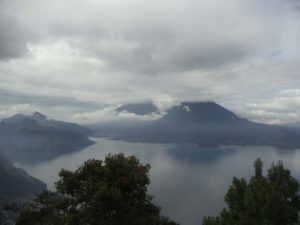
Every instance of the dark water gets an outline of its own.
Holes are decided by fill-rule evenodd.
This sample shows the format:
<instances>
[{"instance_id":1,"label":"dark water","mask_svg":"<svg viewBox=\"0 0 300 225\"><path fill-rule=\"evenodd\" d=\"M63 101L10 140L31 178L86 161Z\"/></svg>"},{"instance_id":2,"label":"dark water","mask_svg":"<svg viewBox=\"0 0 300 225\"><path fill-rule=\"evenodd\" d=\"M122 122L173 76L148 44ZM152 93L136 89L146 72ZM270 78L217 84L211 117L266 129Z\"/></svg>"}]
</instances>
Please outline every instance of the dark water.
<instances>
[{"instance_id":1,"label":"dark water","mask_svg":"<svg viewBox=\"0 0 300 225\"><path fill-rule=\"evenodd\" d=\"M249 178L253 172L253 162L258 156L262 159L266 168L270 166L273 161L283 160L285 166L291 170L293 176L300 178L300 150L289 152L283 152L271 147L233 147L211 148L200 148L192 144L152 144L130 143L96 138L97 144L93 145L79 152L63 156L51 161L33 165L18 165L26 170L29 174L42 180L47 183L50 188L53 188L53 184L57 179L59 170L63 168L74 170L86 160L92 158L102 159L109 153L115 153L122 152L128 155L136 155L143 163L151 163L151 184L149 190L155 197L155 202L162 207L162 213L168 216L182 225L200 225L203 215L217 215L224 205L223 201L224 195L233 177L233 176Z\"/></svg>"}]
</instances>

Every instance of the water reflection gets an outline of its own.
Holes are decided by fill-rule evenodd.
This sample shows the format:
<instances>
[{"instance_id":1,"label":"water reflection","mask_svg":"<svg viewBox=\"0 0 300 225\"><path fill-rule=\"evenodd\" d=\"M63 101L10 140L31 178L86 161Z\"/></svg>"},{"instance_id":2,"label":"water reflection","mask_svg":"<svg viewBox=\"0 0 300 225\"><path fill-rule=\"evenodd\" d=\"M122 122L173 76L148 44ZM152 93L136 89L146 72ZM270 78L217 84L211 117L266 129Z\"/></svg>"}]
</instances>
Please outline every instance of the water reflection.
<instances>
[{"instance_id":1,"label":"water reflection","mask_svg":"<svg viewBox=\"0 0 300 225\"><path fill-rule=\"evenodd\" d=\"M300 164L300 151L282 152L271 147L243 147L201 148L196 145L190 144L154 144L132 143L102 139L94 139L98 143L79 152L63 156L51 161L33 165L18 165L23 168L30 174L46 182L51 189L54 183L57 179L59 170L63 168L74 170L86 160L92 158L102 159L109 153L115 153L122 152L128 155L136 155L143 163L151 163L151 180L150 191L155 197L155 202L162 207L163 214L168 216L183 225L192 225L201 224L202 217L205 215L217 215L224 205L223 201L224 195L231 181L233 176L249 178L253 171L253 162L258 156L262 159L266 168L270 166L273 161L282 160L287 167L292 171L292 175L299 178Z\"/></svg>"}]
</instances>

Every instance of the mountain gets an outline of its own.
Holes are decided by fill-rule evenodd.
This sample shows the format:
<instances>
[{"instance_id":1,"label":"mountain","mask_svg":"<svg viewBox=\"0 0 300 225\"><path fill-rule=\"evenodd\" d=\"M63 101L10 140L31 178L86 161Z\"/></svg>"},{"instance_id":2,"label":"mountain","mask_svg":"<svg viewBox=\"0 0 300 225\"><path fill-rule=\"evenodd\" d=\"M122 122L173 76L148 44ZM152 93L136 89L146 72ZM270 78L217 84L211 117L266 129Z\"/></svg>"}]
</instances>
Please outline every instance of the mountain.
<instances>
[{"instance_id":1,"label":"mountain","mask_svg":"<svg viewBox=\"0 0 300 225\"><path fill-rule=\"evenodd\" d=\"M22 207L28 200L32 198L34 194L46 189L46 184L37 179L30 176L23 170L19 168L14 167L11 161L6 158L0 153L0 215L0 224L14 224L17 218Z\"/></svg>"},{"instance_id":2,"label":"mountain","mask_svg":"<svg viewBox=\"0 0 300 225\"><path fill-rule=\"evenodd\" d=\"M145 115L155 113L157 113L159 110L154 104L150 103L142 103L138 104L129 104L123 105L114 110L119 113L122 112L128 112L133 113L137 115Z\"/></svg>"},{"instance_id":3,"label":"mountain","mask_svg":"<svg viewBox=\"0 0 300 225\"><path fill-rule=\"evenodd\" d=\"M0 123L0 146L3 149L7 149L4 153L7 157L14 161L27 162L35 162L52 159L63 154L69 153L83 148L94 143L87 138L93 133L90 129L73 123L67 123L67 122L51 120L39 112L36 112L31 115L27 116L26 115L18 114L6 119L3 119Z\"/></svg>"},{"instance_id":4,"label":"mountain","mask_svg":"<svg viewBox=\"0 0 300 225\"><path fill-rule=\"evenodd\" d=\"M239 120L239 118L233 113L221 106L213 102L185 102L173 107L168 110L166 116L162 119L165 120L188 123L199 123L197 122L206 123L218 123L231 122L234 120Z\"/></svg>"},{"instance_id":5,"label":"mountain","mask_svg":"<svg viewBox=\"0 0 300 225\"><path fill-rule=\"evenodd\" d=\"M300 121L296 121L296 122L284 124L284 126L286 126L292 128L300 128Z\"/></svg>"},{"instance_id":6,"label":"mountain","mask_svg":"<svg viewBox=\"0 0 300 225\"><path fill-rule=\"evenodd\" d=\"M166 111L166 115L161 119L167 121L172 121L188 123L190 122L195 123L195 122L208 123L218 123L229 122L233 120L237 120L239 119L234 113L219 105L213 102L184 102L172 107ZM143 103L139 104L131 104L123 105L115 109L117 113L125 112L129 112L138 115L145 115L155 113L160 114L159 110L154 104L150 103Z\"/></svg>"},{"instance_id":7,"label":"mountain","mask_svg":"<svg viewBox=\"0 0 300 225\"><path fill-rule=\"evenodd\" d=\"M76 132L85 136L90 136L92 135L92 131L88 128L83 126L78 125L78 124L61 121L57 121L55 120L49 119L44 115L38 112L34 112L31 116L26 116L21 114L17 114L9 118L5 119L2 120L0 124L1 125L5 127L14 128L12 127L19 128L23 128L21 127L27 128L31 126L37 128L51 128L64 131L69 131Z\"/></svg>"},{"instance_id":8,"label":"mountain","mask_svg":"<svg viewBox=\"0 0 300 225\"><path fill-rule=\"evenodd\" d=\"M6 158L2 155L0 155L0 184L1 182L0 189L0 199L7 198L13 198L17 197L30 196L42 190L46 189L46 184L45 184L39 180L30 176L22 169L14 167L12 162Z\"/></svg>"},{"instance_id":9,"label":"mountain","mask_svg":"<svg viewBox=\"0 0 300 225\"><path fill-rule=\"evenodd\" d=\"M172 142L181 143L196 143L202 146L229 145L262 145L273 146L281 148L296 148L300 147L300 130L283 126L269 125L255 123L239 117L235 114L227 109L213 102L184 102L176 106L172 107L165 112L161 113L162 117L160 119L152 121L135 122L129 121L99 124L95 127L99 135L128 141L145 142L172 143ZM147 104L125 105L115 109L118 113L125 111L133 113L139 112L140 113L160 113L155 106L151 106L148 102Z\"/></svg>"}]
</instances>

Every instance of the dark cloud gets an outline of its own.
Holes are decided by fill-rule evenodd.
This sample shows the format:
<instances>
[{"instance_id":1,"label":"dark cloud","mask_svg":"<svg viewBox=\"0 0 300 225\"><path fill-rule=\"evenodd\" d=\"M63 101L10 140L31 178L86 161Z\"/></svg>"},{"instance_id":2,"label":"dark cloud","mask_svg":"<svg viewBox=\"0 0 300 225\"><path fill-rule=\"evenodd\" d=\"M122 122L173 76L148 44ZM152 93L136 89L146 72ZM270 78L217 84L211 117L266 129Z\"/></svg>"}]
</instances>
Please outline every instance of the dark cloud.
<instances>
[{"instance_id":1,"label":"dark cloud","mask_svg":"<svg viewBox=\"0 0 300 225\"><path fill-rule=\"evenodd\" d=\"M26 52L27 48L26 43L26 34L23 28L19 25L17 20L13 17L11 17L1 13L0 16L0 31L1 29L0 36L0 60L3 59L13 58L18 57L22 55ZM1 1L0 3L0 8L1 6Z\"/></svg>"},{"instance_id":2,"label":"dark cloud","mask_svg":"<svg viewBox=\"0 0 300 225\"><path fill-rule=\"evenodd\" d=\"M231 63L236 63L241 61L248 57L251 57L257 49L249 47L249 44L245 45L240 43L231 42L224 42L217 40L216 42L210 41L204 44L200 43L183 43L185 44L175 43L170 46L159 46L152 44L146 44L142 42L131 48L122 47L110 48L103 47L97 52L99 57L105 60L113 70L127 71L133 73L145 75L149 75L163 73L172 73L203 69L215 68L221 66ZM98 49L94 46L89 46L90 49Z\"/></svg>"},{"instance_id":3,"label":"dark cloud","mask_svg":"<svg viewBox=\"0 0 300 225\"><path fill-rule=\"evenodd\" d=\"M87 102L79 101L77 99L69 97L63 97L43 96L31 95L27 94L14 92L15 91L0 90L0 104L24 104L38 105L44 107L64 106L67 107L82 108L86 110L95 110L101 108L107 107L108 105L107 104L103 104L91 102Z\"/></svg>"}]
</instances>

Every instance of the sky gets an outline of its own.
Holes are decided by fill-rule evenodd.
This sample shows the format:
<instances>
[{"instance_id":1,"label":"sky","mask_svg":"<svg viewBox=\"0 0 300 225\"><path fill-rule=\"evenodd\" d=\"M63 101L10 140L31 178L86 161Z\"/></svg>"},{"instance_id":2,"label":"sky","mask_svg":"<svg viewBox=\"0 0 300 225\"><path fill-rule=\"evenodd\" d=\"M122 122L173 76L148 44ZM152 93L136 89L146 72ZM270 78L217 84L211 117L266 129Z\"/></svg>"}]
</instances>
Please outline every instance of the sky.
<instances>
[{"instance_id":1,"label":"sky","mask_svg":"<svg viewBox=\"0 0 300 225\"><path fill-rule=\"evenodd\" d=\"M213 101L233 111L240 116L258 122L276 124L300 121L300 0L163 0L51 0L0 0L0 119L19 113L41 112L52 118L85 124L111 120L119 116L113 113L113 109L120 104L146 102L153 102L163 110L182 101Z\"/></svg>"}]
</instances>

